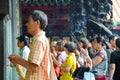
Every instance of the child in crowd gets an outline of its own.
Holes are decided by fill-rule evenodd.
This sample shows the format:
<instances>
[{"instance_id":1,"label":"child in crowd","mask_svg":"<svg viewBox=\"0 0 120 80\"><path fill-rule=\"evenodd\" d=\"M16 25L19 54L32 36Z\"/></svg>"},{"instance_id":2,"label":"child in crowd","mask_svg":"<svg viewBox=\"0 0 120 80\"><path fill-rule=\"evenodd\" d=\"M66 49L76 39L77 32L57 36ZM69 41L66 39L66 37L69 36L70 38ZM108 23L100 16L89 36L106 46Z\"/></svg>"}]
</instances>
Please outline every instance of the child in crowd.
<instances>
[{"instance_id":1,"label":"child in crowd","mask_svg":"<svg viewBox=\"0 0 120 80\"><path fill-rule=\"evenodd\" d=\"M23 35L20 36L15 39L18 39L18 43L17 44L20 49L19 54L20 56L27 60L28 58L28 56L30 51L29 46L29 38L27 36ZM26 70L25 68L20 65L16 65L16 69L20 78L20 80L23 80L25 76Z\"/></svg>"}]
</instances>

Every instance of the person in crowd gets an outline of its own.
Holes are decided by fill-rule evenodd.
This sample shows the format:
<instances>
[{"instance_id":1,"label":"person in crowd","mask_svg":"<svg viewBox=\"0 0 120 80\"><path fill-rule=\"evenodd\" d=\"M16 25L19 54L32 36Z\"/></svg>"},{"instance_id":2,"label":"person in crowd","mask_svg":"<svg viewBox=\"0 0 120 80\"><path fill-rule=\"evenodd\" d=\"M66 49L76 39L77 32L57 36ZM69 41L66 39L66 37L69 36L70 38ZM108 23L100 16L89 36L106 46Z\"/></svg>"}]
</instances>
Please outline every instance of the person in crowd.
<instances>
[{"instance_id":1,"label":"person in crowd","mask_svg":"<svg viewBox=\"0 0 120 80\"><path fill-rule=\"evenodd\" d=\"M80 51L80 55L78 59L78 63L80 64L80 67L87 67L91 68L91 65L92 63L88 53L88 45L86 45L90 42L86 39L88 38L83 37L83 38L78 39L78 43ZM88 58L86 58L87 55Z\"/></svg>"},{"instance_id":2,"label":"person in crowd","mask_svg":"<svg viewBox=\"0 0 120 80\"><path fill-rule=\"evenodd\" d=\"M116 46L115 42L118 37L118 35L117 34L113 34L109 36L108 39L108 43L106 39L105 43L106 45L105 49L107 53L108 63L107 73L107 77L109 80L110 70L110 61L111 53L115 51L116 50Z\"/></svg>"},{"instance_id":3,"label":"person in crowd","mask_svg":"<svg viewBox=\"0 0 120 80\"><path fill-rule=\"evenodd\" d=\"M56 44L55 48L57 55L57 57L56 58L60 65L66 60L67 54L64 49L64 45L65 43L61 41L58 41ZM58 70L58 68L61 69L56 65L54 65L55 71ZM58 79L59 80L60 76L60 70L59 72L59 76L58 77L57 75ZM59 71L57 71L57 72L58 72Z\"/></svg>"},{"instance_id":4,"label":"person in crowd","mask_svg":"<svg viewBox=\"0 0 120 80\"><path fill-rule=\"evenodd\" d=\"M30 48L30 53L28 59L29 60L26 60L19 56L15 54L13 54L8 57L10 61L14 64L18 64L26 68L27 70L24 80L57 80L56 75L52 75L55 74L52 62L51 63L50 48L49 43L47 37L45 35L45 31L44 31L48 23L47 15L42 11L38 10L33 10L30 14L28 20L26 24L28 33L30 33L33 37L32 44Z\"/></svg>"},{"instance_id":5,"label":"person in crowd","mask_svg":"<svg viewBox=\"0 0 120 80\"><path fill-rule=\"evenodd\" d=\"M58 41L52 41L50 44L50 48L51 52L55 57L56 58L57 57L57 53L55 49L57 42Z\"/></svg>"},{"instance_id":6,"label":"person in crowd","mask_svg":"<svg viewBox=\"0 0 120 80\"><path fill-rule=\"evenodd\" d=\"M65 43L64 47L65 51L67 54L68 55L65 61L61 64L52 56L53 59L56 65L60 67L61 71L60 78L60 80L73 80L72 75L76 68L76 59L74 51L76 47L76 44L74 42L70 42L70 41L66 43Z\"/></svg>"},{"instance_id":7,"label":"person in crowd","mask_svg":"<svg viewBox=\"0 0 120 80\"><path fill-rule=\"evenodd\" d=\"M120 78L120 38L117 38L115 42L117 49L116 47L117 51L116 49L115 51L111 53L110 64L110 76L109 80L119 80Z\"/></svg>"},{"instance_id":8,"label":"person in crowd","mask_svg":"<svg viewBox=\"0 0 120 80\"><path fill-rule=\"evenodd\" d=\"M20 49L19 54L23 59L28 60L29 52L30 52L29 45L29 40L28 36L22 35L16 38L17 40L18 38L18 43L17 44ZM16 65L16 69L20 78L20 80L24 80L25 75L26 73L26 69L20 65Z\"/></svg>"},{"instance_id":9,"label":"person in crowd","mask_svg":"<svg viewBox=\"0 0 120 80\"><path fill-rule=\"evenodd\" d=\"M96 51L96 53L94 57L92 59L92 72L94 73L95 77L96 80L106 80L106 76L107 66L107 54L103 47L104 40L103 40L101 36L99 36L95 38L94 41L94 47Z\"/></svg>"},{"instance_id":10,"label":"person in crowd","mask_svg":"<svg viewBox=\"0 0 120 80\"><path fill-rule=\"evenodd\" d=\"M90 57L88 53L88 48L87 43L88 43L90 42L86 39L88 38L82 37L83 38L79 38L78 41L78 50L77 51L79 52L76 52L80 54L78 55L77 53L78 57L77 55L78 59L77 57L78 67L75 68L77 68L74 73L73 76L73 78L76 80L77 80L81 79L79 80L83 79L84 73L84 72L88 72L92 67L92 62Z\"/></svg>"},{"instance_id":11,"label":"person in crowd","mask_svg":"<svg viewBox=\"0 0 120 80\"><path fill-rule=\"evenodd\" d=\"M67 41L63 36L62 38L61 36L60 41L63 42L64 45Z\"/></svg>"},{"instance_id":12,"label":"person in crowd","mask_svg":"<svg viewBox=\"0 0 120 80\"><path fill-rule=\"evenodd\" d=\"M57 41L55 45L54 44L54 48L51 44L51 52L52 54L50 55L53 55L57 61L58 63L59 61L60 66L66 59L67 55L65 51L64 50L64 43L61 41ZM60 74L60 70L59 66L57 66L54 62L54 67L56 75L58 79L59 80Z\"/></svg>"},{"instance_id":13,"label":"person in crowd","mask_svg":"<svg viewBox=\"0 0 120 80\"><path fill-rule=\"evenodd\" d=\"M62 64L66 59L67 55L64 49L64 43L62 41L58 41L56 44L55 49L57 53L57 58L60 64Z\"/></svg>"},{"instance_id":14,"label":"person in crowd","mask_svg":"<svg viewBox=\"0 0 120 80\"><path fill-rule=\"evenodd\" d=\"M76 59L74 51L76 47L76 44L73 42L67 42L64 46L64 48L66 52L68 55L66 59L62 64L60 67L61 71L61 73L60 80L73 80L72 75L73 71L74 72L76 68Z\"/></svg>"},{"instance_id":15,"label":"person in crowd","mask_svg":"<svg viewBox=\"0 0 120 80\"><path fill-rule=\"evenodd\" d=\"M96 48L94 44L96 43L96 37L98 37L98 35L94 35L90 40L90 43L87 43L88 48L88 52L91 59L96 55Z\"/></svg>"},{"instance_id":16,"label":"person in crowd","mask_svg":"<svg viewBox=\"0 0 120 80\"><path fill-rule=\"evenodd\" d=\"M110 46L109 47L111 52L115 51L116 50L116 46L115 42L118 37L118 35L117 34L113 34L109 36L109 40Z\"/></svg>"}]
</instances>

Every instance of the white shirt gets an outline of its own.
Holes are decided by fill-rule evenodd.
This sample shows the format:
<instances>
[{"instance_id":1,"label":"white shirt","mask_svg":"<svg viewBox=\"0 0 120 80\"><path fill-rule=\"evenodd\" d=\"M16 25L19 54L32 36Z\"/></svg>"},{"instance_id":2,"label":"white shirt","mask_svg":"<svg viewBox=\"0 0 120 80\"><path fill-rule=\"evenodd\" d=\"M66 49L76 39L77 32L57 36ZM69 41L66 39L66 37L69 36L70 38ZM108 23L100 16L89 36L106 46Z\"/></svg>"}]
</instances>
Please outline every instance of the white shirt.
<instances>
[{"instance_id":1,"label":"white shirt","mask_svg":"<svg viewBox=\"0 0 120 80\"><path fill-rule=\"evenodd\" d=\"M27 46L23 46L25 47L21 48L19 53L21 57L25 59L26 60L28 60L29 52L30 54L30 50ZM26 68L22 67L22 70L25 75L26 72Z\"/></svg>"}]
</instances>

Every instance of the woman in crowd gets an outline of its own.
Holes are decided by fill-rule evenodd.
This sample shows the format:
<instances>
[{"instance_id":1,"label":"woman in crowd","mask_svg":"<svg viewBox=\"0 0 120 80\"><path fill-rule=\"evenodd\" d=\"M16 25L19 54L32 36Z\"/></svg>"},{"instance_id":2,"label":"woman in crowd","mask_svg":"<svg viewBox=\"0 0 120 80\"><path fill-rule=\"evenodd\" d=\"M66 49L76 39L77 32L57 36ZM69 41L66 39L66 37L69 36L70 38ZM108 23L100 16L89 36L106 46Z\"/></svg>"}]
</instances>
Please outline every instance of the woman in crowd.
<instances>
[{"instance_id":1,"label":"woman in crowd","mask_svg":"<svg viewBox=\"0 0 120 80\"><path fill-rule=\"evenodd\" d=\"M92 67L92 62L90 56L89 58L88 50L88 46L86 45L90 42L86 39L88 38L83 37L79 39L78 40L78 50L77 51L79 52L76 52L80 54L79 55L77 54L78 55L77 58L78 65L79 65L75 71L73 75L73 76L75 79L76 80L83 79L84 73L84 72L88 72Z\"/></svg>"},{"instance_id":2,"label":"woman in crowd","mask_svg":"<svg viewBox=\"0 0 120 80\"><path fill-rule=\"evenodd\" d=\"M99 36L94 39L94 44L93 44L96 51L95 55L92 59L92 70L94 73L96 80L106 80L106 76L107 66L107 54L103 47L104 39L103 41L102 37Z\"/></svg>"},{"instance_id":3,"label":"woman in crowd","mask_svg":"<svg viewBox=\"0 0 120 80\"><path fill-rule=\"evenodd\" d=\"M60 68L61 69L60 80L73 80L72 75L73 71L74 72L76 68L76 59L74 51L75 51L76 45L74 42L68 42L64 45L64 49L68 56L67 57L65 61L61 64L55 60L55 59L52 55L52 57L54 61Z\"/></svg>"},{"instance_id":4,"label":"woman in crowd","mask_svg":"<svg viewBox=\"0 0 120 80\"><path fill-rule=\"evenodd\" d=\"M65 44L64 48L66 52L68 55L65 61L65 63L64 61L60 67L61 71L62 70L60 78L60 80L73 80L72 75L73 71L74 72L76 68L76 60L74 51L76 47L76 44L73 42L69 42Z\"/></svg>"},{"instance_id":5,"label":"woman in crowd","mask_svg":"<svg viewBox=\"0 0 120 80\"><path fill-rule=\"evenodd\" d=\"M61 65L66 60L67 55L64 49L64 43L62 41L57 41L55 45L51 44L51 51L57 62ZM59 80L60 77L60 68L56 64L54 64L54 69L55 69L55 72L58 79ZM55 63L55 62L54 62Z\"/></svg>"},{"instance_id":6,"label":"woman in crowd","mask_svg":"<svg viewBox=\"0 0 120 80\"><path fill-rule=\"evenodd\" d=\"M80 67L92 68L91 67L91 65L92 63L88 53L88 46L86 45L90 42L86 39L88 38L82 37L84 38L80 38L78 41L78 43L80 51L80 55L78 59L78 61L80 65Z\"/></svg>"}]
</instances>

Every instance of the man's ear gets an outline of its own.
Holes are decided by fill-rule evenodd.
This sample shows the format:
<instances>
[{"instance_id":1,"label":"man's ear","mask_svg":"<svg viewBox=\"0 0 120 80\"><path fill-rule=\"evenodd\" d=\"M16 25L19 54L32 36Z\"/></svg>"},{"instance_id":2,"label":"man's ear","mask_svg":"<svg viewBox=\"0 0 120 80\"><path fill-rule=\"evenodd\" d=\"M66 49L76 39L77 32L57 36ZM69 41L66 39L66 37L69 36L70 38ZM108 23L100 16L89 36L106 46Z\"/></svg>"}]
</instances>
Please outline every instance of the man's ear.
<instances>
[{"instance_id":1,"label":"man's ear","mask_svg":"<svg viewBox=\"0 0 120 80\"><path fill-rule=\"evenodd\" d=\"M36 21L38 25L40 25L40 21L38 20Z\"/></svg>"},{"instance_id":2,"label":"man's ear","mask_svg":"<svg viewBox=\"0 0 120 80\"><path fill-rule=\"evenodd\" d=\"M38 20L36 21L35 22L35 26L40 26L40 21Z\"/></svg>"}]
</instances>

